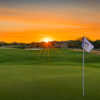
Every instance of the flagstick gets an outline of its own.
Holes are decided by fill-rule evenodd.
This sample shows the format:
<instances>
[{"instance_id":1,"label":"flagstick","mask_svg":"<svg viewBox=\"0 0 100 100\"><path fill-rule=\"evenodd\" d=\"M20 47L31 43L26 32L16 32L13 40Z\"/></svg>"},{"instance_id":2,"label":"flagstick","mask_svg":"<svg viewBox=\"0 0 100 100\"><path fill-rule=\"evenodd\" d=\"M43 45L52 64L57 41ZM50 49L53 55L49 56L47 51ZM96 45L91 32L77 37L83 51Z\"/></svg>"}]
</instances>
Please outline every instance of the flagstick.
<instances>
[{"instance_id":1,"label":"flagstick","mask_svg":"<svg viewBox=\"0 0 100 100\"><path fill-rule=\"evenodd\" d=\"M84 69L85 65L85 51L83 47L83 52L82 65L82 88L83 96L85 96L85 77L84 75L85 71L85 67ZM84 41L83 40L83 42L84 42Z\"/></svg>"}]
</instances>

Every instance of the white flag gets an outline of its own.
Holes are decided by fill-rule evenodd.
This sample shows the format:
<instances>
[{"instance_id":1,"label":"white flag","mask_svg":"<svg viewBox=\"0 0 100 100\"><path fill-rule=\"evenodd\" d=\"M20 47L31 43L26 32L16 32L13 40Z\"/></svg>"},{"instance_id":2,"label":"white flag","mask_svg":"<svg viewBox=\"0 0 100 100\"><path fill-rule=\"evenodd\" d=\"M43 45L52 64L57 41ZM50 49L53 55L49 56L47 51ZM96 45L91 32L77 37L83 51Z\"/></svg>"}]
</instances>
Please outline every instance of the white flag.
<instances>
[{"instance_id":1,"label":"white flag","mask_svg":"<svg viewBox=\"0 0 100 100\"><path fill-rule=\"evenodd\" d=\"M82 48L86 51L89 52L91 52L91 51L94 47L95 46L91 43L85 38L83 38L82 44Z\"/></svg>"}]
</instances>

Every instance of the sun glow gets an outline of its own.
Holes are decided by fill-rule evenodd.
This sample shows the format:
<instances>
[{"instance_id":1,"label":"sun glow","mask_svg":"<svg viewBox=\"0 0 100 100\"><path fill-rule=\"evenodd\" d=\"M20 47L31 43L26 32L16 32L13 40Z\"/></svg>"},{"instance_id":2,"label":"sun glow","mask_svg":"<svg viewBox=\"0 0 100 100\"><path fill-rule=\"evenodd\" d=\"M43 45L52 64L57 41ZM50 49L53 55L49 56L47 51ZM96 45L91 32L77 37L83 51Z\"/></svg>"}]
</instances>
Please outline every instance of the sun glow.
<instances>
[{"instance_id":1,"label":"sun glow","mask_svg":"<svg viewBox=\"0 0 100 100\"><path fill-rule=\"evenodd\" d=\"M53 39L51 38L45 37L47 38L43 38L42 41L47 43L53 41Z\"/></svg>"}]
</instances>

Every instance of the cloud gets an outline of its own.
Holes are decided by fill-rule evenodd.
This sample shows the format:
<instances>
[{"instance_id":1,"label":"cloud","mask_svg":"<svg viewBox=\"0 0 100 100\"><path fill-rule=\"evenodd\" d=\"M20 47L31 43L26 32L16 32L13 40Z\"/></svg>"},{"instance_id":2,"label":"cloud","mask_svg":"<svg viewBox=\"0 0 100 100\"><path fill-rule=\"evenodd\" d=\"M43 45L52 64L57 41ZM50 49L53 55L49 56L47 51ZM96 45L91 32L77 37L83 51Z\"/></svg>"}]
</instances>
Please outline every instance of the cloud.
<instances>
[{"instance_id":1,"label":"cloud","mask_svg":"<svg viewBox=\"0 0 100 100\"><path fill-rule=\"evenodd\" d=\"M13 3L17 3L15 4L19 3L17 4L22 3L52 3L50 4L55 3L55 4L60 3L65 3L68 4L66 3L71 4L77 4L81 3L79 4L87 3L91 3L89 4L93 3L97 4L100 3L100 0L0 0L0 3L10 4Z\"/></svg>"},{"instance_id":2,"label":"cloud","mask_svg":"<svg viewBox=\"0 0 100 100\"><path fill-rule=\"evenodd\" d=\"M54 29L52 30L59 29L77 29L86 28L86 27L78 25L71 25L57 24L45 24L47 23L43 24L39 24L25 23L21 22L9 21L0 21L0 27L2 27L0 30L1 31L19 31L32 30L49 30Z\"/></svg>"}]
</instances>

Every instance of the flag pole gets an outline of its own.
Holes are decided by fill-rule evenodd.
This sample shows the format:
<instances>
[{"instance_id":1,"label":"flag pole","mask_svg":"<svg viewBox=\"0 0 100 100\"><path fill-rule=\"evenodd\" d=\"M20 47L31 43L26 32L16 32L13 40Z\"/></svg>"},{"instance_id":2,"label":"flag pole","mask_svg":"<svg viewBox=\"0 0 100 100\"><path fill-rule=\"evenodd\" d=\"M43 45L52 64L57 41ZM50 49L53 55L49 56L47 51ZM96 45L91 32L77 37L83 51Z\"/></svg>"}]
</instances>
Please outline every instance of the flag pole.
<instances>
[{"instance_id":1,"label":"flag pole","mask_svg":"<svg viewBox=\"0 0 100 100\"><path fill-rule=\"evenodd\" d=\"M82 95L85 96L85 51L83 46L83 51L82 62ZM84 37L83 39L83 44L84 46Z\"/></svg>"},{"instance_id":2,"label":"flag pole","mask_svg":"<svg viewBox=\"0 0 100 100\"><path fill-rule=\"evenodd\" d=\"M84 36L83 39L82 43L83 45L82 44L83 51L82 64L82 93L84 97L86 95L85 86L85 51L88 52L90 52L94 47L95 46L91 44L93 43L90 43Z\"/></svg>"}]
</instances>

